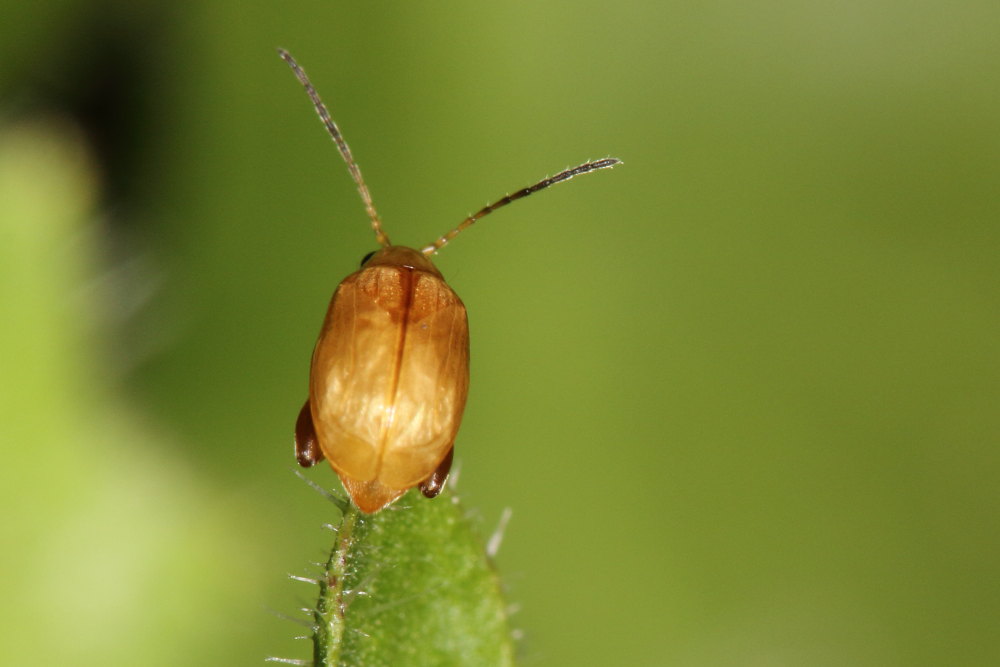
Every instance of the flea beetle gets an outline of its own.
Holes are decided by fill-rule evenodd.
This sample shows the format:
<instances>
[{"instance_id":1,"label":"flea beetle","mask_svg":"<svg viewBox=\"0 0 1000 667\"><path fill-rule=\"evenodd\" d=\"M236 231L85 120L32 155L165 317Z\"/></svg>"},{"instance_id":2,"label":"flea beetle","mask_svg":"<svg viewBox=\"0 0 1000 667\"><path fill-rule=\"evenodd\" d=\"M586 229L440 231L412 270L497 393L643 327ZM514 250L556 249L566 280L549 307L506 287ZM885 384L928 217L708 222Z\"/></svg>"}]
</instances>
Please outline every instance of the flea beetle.
<instances>
[{"instance_id":1,"label":"flea beetle","mask_svg":"<svg viewBox=\"0 0 1000 667\"><path fill-rule=\"evenodd\" d=\"M469 380L469 348L466 309L457 294L450 288L430 258L460 232L494 210L537 191L579 175L620 164L618 159L608 158L579 165L502 198L471 215L453 229L419 250L391 244L382 226L366 184L346 142L304 71L286 50L278 51L306 90L320 118L343 157L359 191L380 249L364 257L360 270L343 279L333 295L312 356L308 398L299 415L295 426L295 452L298 463L305 468L327 458L359 510L371 514L384 508L416 485L430 499L441 493L451 467L454 443L464 410Z\"/></svg>"}]
</instances>

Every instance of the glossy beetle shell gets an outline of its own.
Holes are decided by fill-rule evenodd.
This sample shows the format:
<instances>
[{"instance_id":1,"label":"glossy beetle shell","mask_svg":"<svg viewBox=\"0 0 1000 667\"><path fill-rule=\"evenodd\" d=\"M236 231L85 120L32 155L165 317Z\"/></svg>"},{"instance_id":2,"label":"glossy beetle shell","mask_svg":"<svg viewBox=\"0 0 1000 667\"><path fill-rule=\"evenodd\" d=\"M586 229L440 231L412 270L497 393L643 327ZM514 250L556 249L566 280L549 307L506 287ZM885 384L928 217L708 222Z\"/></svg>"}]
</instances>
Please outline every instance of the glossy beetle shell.
<instances>
[{"instance_id":1,"label":"glossy beetle shell","mask_svg":"<svg viewBox=\"0 0 1000 667\"><path fill-rule=\"evenodd\" d=\"M468 389L468 327L465 306L430 261L417 250L391 245L372 256L359 271L347 277L335 290L313 355L310 375L309 410L318 447L334 468L357 506L368 514L382 509L410 488L430 479L451 451L460 424Z\"/></svg>"}]
</instances>

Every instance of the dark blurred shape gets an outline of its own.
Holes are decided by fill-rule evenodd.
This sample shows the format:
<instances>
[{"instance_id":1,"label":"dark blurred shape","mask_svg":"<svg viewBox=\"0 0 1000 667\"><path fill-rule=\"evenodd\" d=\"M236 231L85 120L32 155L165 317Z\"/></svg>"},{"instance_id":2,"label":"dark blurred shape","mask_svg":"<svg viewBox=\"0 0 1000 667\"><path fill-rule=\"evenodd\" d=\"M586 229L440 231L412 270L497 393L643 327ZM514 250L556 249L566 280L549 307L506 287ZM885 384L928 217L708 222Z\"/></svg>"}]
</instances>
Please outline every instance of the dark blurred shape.
<instances>
[{"instance_id":1,"label":"dark blurred shape","mask_svg":"<svg viewBox=\"0 0 1000 667\"><path fill-rule=\"evenodd\" d=\"M161 78L163 55L166 51L170 11L163 6L144 7L140 16L133 6L99 3L82 10L69 39L47 44L39 53L25 53L2 97L9 101L5 114L16 118L43 115L71 118L79 126L96 158L102 177L101 205L115 213L134 205L139 181L146 171L144 161L151 151L147 150L154 132L156 100L163 92ZM108 222L118 225L143 216L111 215Z\"/></svg>"}]
</instances>

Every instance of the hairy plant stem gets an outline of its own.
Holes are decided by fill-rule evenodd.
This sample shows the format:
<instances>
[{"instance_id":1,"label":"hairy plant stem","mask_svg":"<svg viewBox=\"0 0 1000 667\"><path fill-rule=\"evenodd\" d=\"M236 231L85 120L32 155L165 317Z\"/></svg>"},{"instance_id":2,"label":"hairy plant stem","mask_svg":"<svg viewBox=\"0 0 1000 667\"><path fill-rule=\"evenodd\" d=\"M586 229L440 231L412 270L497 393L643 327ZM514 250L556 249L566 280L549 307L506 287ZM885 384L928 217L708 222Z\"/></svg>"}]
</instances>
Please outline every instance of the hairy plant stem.
<instances>
[{"instance_id":1,"label":"hairy plant stem","mask_svg":"<svg viewBox=\"0 0 1000 667\"><path fill-rule=\"evenodd\" d=\"M374 514L365 514L336 495L323 491L342 513L330 555L318 580L319 596L313 612L313 667L338 667L342 665L405 665L409 667L430 667L444 664L512 666L514 649L500 583L488 553L459 505L448 491L430 501L414 488L394 505Z\"/></svg>"},{"instance_id":2,"label":"hairy plant stem","mask_svg":"<svg viewBox=\"0 0 1000 667\"><path fill-rule=\"evenodd\" d=\"M344 588L348 566L348 556L352 543L354 530L359 517L359 509L349 502L343 512L341 524L337 531L336 547L332 550L325 568L325 573L319 583L320 591L314 614L314 666L335 666L340 664L340 657L345 629L345 611Z\"/></svg>"}]
</instances>

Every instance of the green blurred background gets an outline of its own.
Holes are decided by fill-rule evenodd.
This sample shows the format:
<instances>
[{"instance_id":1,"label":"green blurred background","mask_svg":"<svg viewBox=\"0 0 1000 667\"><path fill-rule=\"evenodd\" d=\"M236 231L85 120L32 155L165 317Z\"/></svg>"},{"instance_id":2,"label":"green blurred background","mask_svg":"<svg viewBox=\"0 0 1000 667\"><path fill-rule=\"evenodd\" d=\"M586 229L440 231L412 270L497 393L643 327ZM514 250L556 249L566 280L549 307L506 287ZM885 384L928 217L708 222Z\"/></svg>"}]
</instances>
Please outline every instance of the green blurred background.
<instances>
[{"instance_id":1,"label":"green blurred background","mask_svg":"<svg viewBox=\"0 0 1000 667\"><path fill-rule=\"evenodd\" d=\"M0 390L3 440L0 663L93 665L243 665L274 655L304 657L303 629L277 616L310 604L311 590L284 577L307 572L332 541L319 526L336 512L292 474L291 429L305 395L308 358L331 291L375 243L345 168L275 46L287 47L306 68L346 133L394 242L424 244L484 203L571 164L613 154L626 165L560 186L489 217L443 251L437 264L469 308L472 339L472 389L457 450L462 498L488 535L506 506L514 512L497 562L514 604L525 665L981 665L998 663L1000 446L1000 6L995 2L589 2L516 3L224 2L2 2L0 37ZM336 477L324 466L309 477L333 487Z\"/></svg>"}]
</instances>

